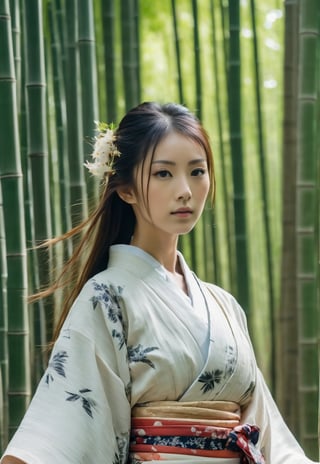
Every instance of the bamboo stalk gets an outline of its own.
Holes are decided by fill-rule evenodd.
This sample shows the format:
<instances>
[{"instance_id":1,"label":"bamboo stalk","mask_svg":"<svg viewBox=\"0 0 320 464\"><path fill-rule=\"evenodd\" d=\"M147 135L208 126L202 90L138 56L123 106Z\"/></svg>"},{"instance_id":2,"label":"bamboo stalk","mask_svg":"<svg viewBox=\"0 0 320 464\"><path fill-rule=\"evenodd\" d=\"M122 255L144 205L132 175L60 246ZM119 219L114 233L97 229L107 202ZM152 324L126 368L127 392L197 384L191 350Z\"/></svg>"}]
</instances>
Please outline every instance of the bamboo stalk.
<instances>
[{"instance_id":1,"label":"bamboo stalk","mask_svg":"<svg viewBox=\"0 0 320 464\"><path fill-rule=\"evenodd\" d=\"M175 54L177 70L177 85L178 89L179 101L183 105L185 101L183 89L183 81L181 59L181 52L179 32L176 3L175 0L171 0L171 13L173 25L173 29L175 45ZM179 237L179 249L186 255L188 249L190 252L190 247L192 239L192 234L185 236ZM191 253L190 262L193 268L194 262L194 257Z\"/></svg>"},{"instance_id":2,"label":"bamboo stalk","mask_svg":"<svg viewBox=\"0 0 320 464\"><path fill-rule=\"evenodd\" d=\"M226 153L224 141L223 128L222 99L221 95L224 91L220 85L220 74L225 78L225 61L223 60L224 67L222 73L220 72L218 57L217 31L214 0L210 0L210 10L212 34L213 66L214 67L213 71L215 90L215 104L216 112L219 149L219 160L221 167L221 173L220 182L222 186L222 197L224 220L226 231L225 237L227 252L228 265L230 281L234 282L234 275L235 271L234 266L234 261L232 257L231 230L231 215L229 201L226 162ZM215 256L215 263L218 263L218 254L216 248L216 244L217 238L213 236L212 240ZM221 273L216 264L215 269L215 281L221 283ZM225 58L225 54L223 54L223 58Z\"/></svg>"},{"instance_id":3,"label":"bamboo stalk","mask_svg":"<svg viewBox=\"0 0 320 464\"><path fill-rule=\"evenodd\" d=\"M180 40L179 33L177 16L176 9L176 2L175 0L171 0L171 7L173 26L174 35L175 43L175 50L177 70L177 83L179 99L179 102L183 104L184 102L183 86L182 79L181 55L180 48Z\"/></svg>"},{"instance_id":4,"label":"bamboo stalk","mask_svg":"<svg viewBox=\"0 0 320 464\"><path fill-rule=\"evenodd\" d=\"M59 40L57 39L60 45L61 55L61 59L64 64L65 64L66 60L66 49L65 51L66 45L66 26L65 15L66 11L64 6L65 4L64 0L53 0L53 9L55 14L54 14L57 25L58 33Z\"/></svg>"},{"instance_id":5,"label":"bamboo stalk","mask_svg":"<svg viewBox=\"0 0 320 464\"><path fill-rule=\"evenodd\" d=\"M20 86L21 78L21 42L20 13L19 0L10 0L11 23L12 25L12 35L14 55L15 71L17 86L16 92L17 94L17 107L19 113L21 98L21 84Z\"/></svg>"},{"instance_id":6,"label":"bamboo stalk","mask_svg":"<svg viewBox=\"0 0 320 464\"><path fill-rule=\"evenodd\" d=\"M58 31L57 8L54 3L48 3L48 22L50 37L53 87L55 124L58 156L59 189L60 209L60 216L61 220L60 233L71 229L71 219L69 214L68 205L70 205L68 158L65 155L67 149L66 138L66 116L65 93L64 89L62 52L63 46L61 43L61 36ZM65 257L70 256L71 251L68 242L65 247ZM59 232L55 232L57 235Z\"/></svg>"},{"instance_id":7,"label":"bamboo stalk","mask_svg":"<svg viewBox=\"0 0 320 464\"><path fill-rule=\"evenodd\" d=\"M195 82L196 86L195 90L196 102L196 113L200 120L202 119L202 85L201 78L200 43L199 30L198 17L198 13L197 0L192 0L193 25L193 29L194 33L193 35L194 47L194 56L195 64L194 62L195 78Z\"/></svg>"},{"instance_id":8,"label":"bamboo stalk","mask_svg":"<svg viewBox=\"0 0 320 464\"><path fill-rule=\"evenodd\" d=\"M98 84L97 73L96 52L94 26L94 19L93 4L91 0L78 0L78 13L79 29L78 43L80 62L81 92L82 100L82 128L84 136L84 142L83 147L84 159L88 159L92 151L92 145L96 131L95 121L99 121L98 94ZM88 172L86 180L88 194L91 202L94 203L98 200L98 186L95 179Z\"/></svg>"},{"instance_id":9,"label":"bamboo stalk","mask_svg":"<svg viewBox=\"0 0 320 464\"><path fill-rule=\"evenodd\" d=\"M137 105L139 101L139 86L137 69L139 68L139 64L137 60L138 56L137 49L138 51L138 45L136 42L137 34L136 30L135 11L135 3L131 0L121 0L121 32L122 54L122 63L124 87L125 103L126 111Z\"/></svg>"},{"instance_id":10,"label":"bamboo stalk","mask_svg":"<svg viewBox=\"0 0 320 464\"><path fill-rule=\"evenodd\" d=\"M115 55L115 24L116 20L115 13L115 4L114 0L101 0L101 6L103 22L103 32L104 54L105 78L105 87L107 103L107 121L116 123L117 119L117 92L118 92L116 80L116 71L115 64L116 60Z\"/></svg>"},{"instance_id":11,"label":"bamboo stalk","mask_svg":"<svg viewBox=\"0 0 320 464\"><path fill-rule=\"evenodd\" d=\"M48 105L48 133L50 134L49 143L49 159L50 187L52 211L52 231L54 236L58 236L71 229L70 204L70 189L67 149L66 132L66 107L64 83L64 73L65 53L61 42L62 38L62 25L57 23L61 12L56 10L61 7L54 1L50 1L46 3L47 22L46 37L47 40L46 45L47 56L46 57L48 98L55 103ZM54 279L55 270L61 269L63 260L68 260L72 252L72 242L68 240L60 243L55 249L52 258L51 267L52 271L51 276ZM52 299L54 304L53 326L58 318L61 305L62 293L56 293ZM33 377L36 382L43 371L34 373ZM44 300L39 300L34 303L35 306L43 304ZM35 331L35 335L42 332L39 326ZM35 346L37 346L37 340L35 340ZM40 321L34 322L39 325Z\"/></svg>"},{"instance_id":12,"label":"bamboo stalk","mask_svg":"<svg viewBox=\"0 0 320 464\"><path fill-rule=\"evenodd\" d=\"M278 372L277 379L277 401L290 429L298 436L299 430L298 366L298 338L296 268L296 235L295 231L296 217L296 199L295 192L297 152L297 105L298 83L298 23L299 13L298 0L294 1L285 1L285 20L284 93L283 149L282 160L282 253L281 276L281 301L278 318L278 345L277 368Z\"/></svg>"},{"instance_id":13,"label":"bamboo stalk","mask_svg":"<svg viewBox=\"0 0 320 464\"><path fill-rule=\"evenodd\" d=\"M318 327L319 309L317 305L318 278L317 273L317 248L318 244L316 235L317 219L316 201L317 191L317 132L319 128L317 124L318 110L318 77L317 60L319 53L318 1L300 2L299 43L298 106L298 152L296 193L297 197L297 274L299 345L299 385L300 407L300 435L302 445L308 454L315 460L318 456L318 415L314 405L318 403L319 385L318 358Z\"/></svg>"},{"instance_id":14,"label":"bamboo stalk","mask_svg":"<svg viewBox=\"0 0 320 464\"><path fill-rule=\"evenodd\" d=\"M25 213L25 224L26 242L29 249L27 252L27 262L28 284L29 294L34 289L40 288L39 276L36 265L37 259L36 251L30 247L35 243L33 222L31 177L31 173L29 167L27 139L26 104L25 91L21 95L19 132L20 144L20 157L23 176L24 209ZM43 301L39 301L30 306L29 311L29 344L31 364L31 388L34 389L42 373L44 365L43 364L44 359L39 348L43 342L42 335L45 331L45 322L42 315L44 312ZM25 89L25 66L21 66L21 81L20 85L21 89ZM24 63L24 48L22 48L22 63Z\"/></svg>"},{"instance_id":15,"label":"bamboo stalk","mask_svg":"<svg viewBox=\"0 0 320 464\"><path fill-rule=\"evenodd\" d=\"M1 45L0 68L0 137L3 151L7 156L0 156L0 177L3 199L4 222L6 241L8 279L7 284L7 302L10 309L8 313L9 383L8 399L9 409L9 436L15 431L24 413L30 398L30 368L28 315L26 303L27 277L23 191L19 147L18 120L16 96L16 87L10 13L8 0L0 2L0 41Z\"/></svg>"},{"instance_id":16,"label":"bamboo stalk","mask_svg":"<svg viewBox=\"0 0 320 464\"><path fill-rule=\"evenodd\" d=\"M136 99L139 104L141 100L141 74L140 69L141 71L140 60L140 5L140 0L134 0L134 10L133 14L134 16L135 34L134 51L136 67L136 73L137 85L136 90L137 94Z\"/></svg>"},{"instance_id":17,"label":"bamboo stalk","mask_svg":"<svg viewBox=\"0 0 320 464\"><path fill-rule=\"evenodd\" d=\"M70 204L69 193L67 186L69 182L67 157L65 156L66 146L66 135L65 131L66 119L65 96L63 83L62 54L62 48L58 31L57 16L56 6L53 2L49 2L47 8L51 55L52 76L53 84L54 108L55 123L58 157L59 183L61 227L63 232L71 228L70 217L67 213L66 205ZM55 234L60 233L56 230Z\"/></svg>"},{"instance_id":18,"label":"bamboo stalk","mask_svg":"<svg viewBox=\"0 0 320 464\"><path fill-rule=\"evenodd\" d=\"M77 29L78 19L78 13L77 2L74 0L68 0L65 4L66 9L64 17L67 18L66 37L66 58L65 81L66 104L67 114L67 133L70 186L71 218L72 227L77 224L87 216L86 186L85 184L83 162L84 158L83 151L83 141L81 100L79 98L79 85L80 81L79 68L79 54L77 49L78 35Z\"/></svg>"},{"instance_id":19,"label":"bamboo stalk","mask_svg":"<svg viewBox=\"0 0 320 464\"><path fill-rule=\"evenodd\" d=\"M229 10L227 4L224 0L220 0L220 6L221 26L223 38L223 47L224 61L226 65L226 71L225 73L227 77L228 73L228 67L227 63L229 62L229 57L230 47L229 38L230 40L229 33L229 28L230 30L229 21Z\"/></svg>"},{"instance_id":20,"label":"bamboo stalk","mask_svg":"<svg viewBox=\"0 0 320 464\"><path fill-rule=\"evenodd\" d=\"M250 0L250 5L251 19L253 34L253 46L254 68L255 90L257 127L258 141L258 152L260 172L261 193L262 203L263 222L266 242L266 251L268 284L268 291L270 318L271 338L271 362L270 360L271 368L270 385L272 390L275 390L276 374L276 345L275 334L276 330L275 323L275 302L273 269L272 242L270 226L270 216L268 196L267 181L268 176L266 162L266 158L264 134L264 126L262 110L262 99L260 85L261 85L260 68L260 61L258 49L258 40L256 22L256 17L255 0Z\"/></svg>"},{"instance_id":21,"label":"bamboo stalk","mask_svg":"<svg viewBox=\"0 0 320 464\"><path fill-rule=\"evenodd\" d=\"M4 439L5 426L4 423L4 410L3 406L4 400L3 387L2 376L2 372L0 369L0 452L2 455L4 448L5 450L5 443L8 441Z\"/></svg>"},{"instance_id":22,"label":"bamboo stalk","mask_svg":"<svg viewBox=\"0 0 320 464\"><path fill-rule=\"evenodd\" d=\"M204 211L201 219L196 229L191 232L192 261L197 273L204 278L212 280L212 274L209 278L209 268L212 272L213 265L212 261L215 253L208 253L208 244L214 237L214 229L212 226L212 212L208 204L204 210ZM201 46L199 20L199 14L197 0L192 0L193 31L194 63L195 87L195 112L201 121L203 118L203 105L202 96L203 92L202 83L201 56ZM213 250L216 250L216 244L213 243ZM217 262L214 262L216 268Z\"/></svg>"},{"instance_id":23,"label":"bamboo stalk","mask_svg":"<svg viewBox=\"0 0 320 464\"><path fill-rule=\"evenodd\" d=\"M0 453L4 448L8 440L8 430L9 416L8 403L9 381L9 370L8 335L8 316L7 293L7 283L8 277L6 252L5 229L1 182L0 184L0 375L1 379L0 384L1 395L0 396L1 405L0 412Z\"/></svg>"},{"instance_id":24,"label":"bamboo stalk","mask_svg":"<svg viewBox=\"0 0 320 464\"><path fill-rule=\"evenodd\" d=\"M23 3L25 58L26 117L27 127L27 151L29 162L31 180L32 204L32 212L35 244L38 244L52 236L52 229L50 195L49 170L47 128L46 87L43 28L42 19L42 0L31 0ZM41 331L39 335L42 344L46 345L51 336L52 330L52 310L50 299L44 307L39 307L40 313L36 317L39 321L39 327ZM48 284L50 256L46 249L37 250L36 257L37 272L39 277L40 289ZM39 359L43 367L46 365L46 355Z\"/></svg>"},{"instance_id":25,"label":"bamboo stalk","mask_svg":"<svg viewBox=\"0 0 320 464\"><path fill-rule=\"evenodd\" d=\"M241 119L241 102L240 37L240 7L239 0L235 0L229 3L229 24L230 36L229 40L228 73L228 100L231 150L232 160L233 191L235 235L237 293L238 300L248 314L250 309L248 248L247 241L246 210L246 206L244 182L244 176Z\"/></svg>"},{"instance_id":26,"label":"bamboo stalk","mask_svg":"<svg viewBox=\"0 0 320 464\"><path fill-rule=\"evenodd\" d=\"M319 147L316 153L318 153L317 160L317 174L318 172L317 181L317 205L316 209L318 212L317 232L318 242L317 250L318 252L317 256L318 258L318 267L317 265L318 278L317 307L320 308L320 164ZM320 319L318 316L318 366L319 380L318 387L319 385L318 396L318 451L319 449L318 459L320 462ZM318 100L320 95L320 81L318 78ZM318 60L318 73L320 73L320 60ZM319 120L320 106L318 103L318 122Z\"/></svg>"},{"instance_id":27,"label":"bamboo stalk","mask_svg":"<svg viewBox=\"0 0 320 464\"><path fill-rule=\"evenodd\" d=\"M202 90L201 73L200 50L200 44L197 1L196 0L192 0L193 35L194 59L195 90L195 112L200 121L202 117ZM202 247L199 246L199 242L205 243L204 236L203 236L205 229L203 226L204 219L202 218L196 229L193 229L190 234L190 241L192 261L192 266L196 271L197 273L201 274L201 270L200 269L201 263L206 263L206 258L203 259ZM204 275L207 273L203 269L202 273ZM204 216L206 215L207 211L204 211ZM198 253L200 249L202 253Z\"/></svg>"}]
</instances>

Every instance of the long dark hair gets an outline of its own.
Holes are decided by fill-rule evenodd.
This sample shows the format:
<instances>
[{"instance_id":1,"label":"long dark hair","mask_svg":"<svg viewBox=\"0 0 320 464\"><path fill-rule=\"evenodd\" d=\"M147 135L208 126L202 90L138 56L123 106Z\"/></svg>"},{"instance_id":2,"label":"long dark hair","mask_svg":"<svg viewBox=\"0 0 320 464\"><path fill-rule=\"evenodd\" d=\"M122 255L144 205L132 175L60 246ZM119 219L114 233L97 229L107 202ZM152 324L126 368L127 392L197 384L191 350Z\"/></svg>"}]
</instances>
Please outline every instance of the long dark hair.
<instances>
[{"instance_id":1,"label":"long dark hair","mask_svg":"<svg viewBox=\"0 0 320 464\"><path fill-rule=\"evenodd\" d=\"M185 107L179 104L169 103L161 105L153 102L145 102L130 110L122 119L115 133L115 144L121 155L114 160L114 174L110 176L103 191L98 205L88 219L61 237L48 241L47 246L83 233L80 243L72 256L66 263L58 279L51 287L36 295L34 299L50 295L57 289L69 286L70 290L64 302L63 310L55 332L55 339L58 334L73 302L88 279L107 267L110 247L115 244L129 244L134 231L135 223L135 218L132 207L121 199L117 192L120 187L134 187L135 182L134 175L135 167L144 162L149 152L153 157L157 146L162 139L171 132L177 132L193 140L203 148L207 157L208 170L212 186L212 200L214 195L214 176L213 159L208 136L197 118ZM84 265L79 266L85 253Z\"/></svg>"}]
</instances>

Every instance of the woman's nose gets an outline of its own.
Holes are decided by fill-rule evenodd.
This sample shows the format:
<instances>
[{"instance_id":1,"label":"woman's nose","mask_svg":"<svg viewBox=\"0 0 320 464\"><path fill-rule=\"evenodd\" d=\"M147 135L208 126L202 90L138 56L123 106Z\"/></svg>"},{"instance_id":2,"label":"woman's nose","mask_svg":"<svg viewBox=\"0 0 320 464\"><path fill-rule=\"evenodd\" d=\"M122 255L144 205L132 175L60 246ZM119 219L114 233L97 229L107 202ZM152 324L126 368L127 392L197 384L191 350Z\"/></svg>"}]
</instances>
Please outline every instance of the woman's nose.
<instances>
[{"instance_id":1,"label":"woman's nose","mask_svg":"<svg viewBox=\"0 0 320 464\"><path fill-rule=\"evenodd\" d=\"M179 187L178 194L178 199L186 201L190 199L192 195L191 189L187 180L181 180Z\"/></svg>"}]
</instances>

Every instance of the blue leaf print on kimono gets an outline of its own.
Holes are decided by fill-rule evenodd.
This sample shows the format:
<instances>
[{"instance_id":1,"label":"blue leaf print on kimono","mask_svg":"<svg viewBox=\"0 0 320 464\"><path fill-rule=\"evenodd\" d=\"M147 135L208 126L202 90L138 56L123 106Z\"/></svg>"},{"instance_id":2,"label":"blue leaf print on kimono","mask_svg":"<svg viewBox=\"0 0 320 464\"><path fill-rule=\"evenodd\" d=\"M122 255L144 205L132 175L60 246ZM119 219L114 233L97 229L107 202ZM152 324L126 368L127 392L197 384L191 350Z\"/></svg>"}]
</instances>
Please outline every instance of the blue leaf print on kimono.
<instances>
[{"instance_id":1,"label":"blue leaf print on kimono","mask_svg":"<svg viewBox=\"0 0 320 464\"><path fill-rule=\"evenodd\" d=\"M209 391L214 389L216 383L219 384L222 378L223 372L222 370L217 369L213 371L207 371L199 377L198 381L204 384L201 388L202 391L203 389L203 393L207 393Z\"/></svg>"},{"instance_id":2,"label":"blue leaf print on kimono","mask_svg":"<svg viewBox=\"0 0 320 464\"><path fill-rule=\"evenodd\" d=\"M125 387L125 394L129 402L130 404L131 402L132 385L132 384L131 380L130 380Z\"/></svg>"},{"instance_id":3,"label":"blue leaf print on kimono","mask_svg":"<svg viewBox=\"0 0 320 464\"><path fill-rule=\"evenodd\" d=\"M140 362L144 363L148 365L152 368L155 369L155 365L154 364L147 356L147 354L155 350L157 350L160 348L156 347L149 347L143 348L142 344L138 344L136 347L130 346L128 348L128 353L129 363L135 363Z\"/></svg>"},{"instance_id":4,"label":"blue leaf print on kimono","mask_svg":"<svg viewBox=\"0 0 320 464\"><path fill-rule=\"evenodd\" d=\"M97 281L93 280L93 287L97 294L92 297L91 301L93 305L93 309L95 310L99 302L101 303L103 308L107 311L107 317L113 324L121 326L121 330L114 328L112 331L112 337L118 340L119 351L126 342L125 329L120 305L121 295L123 289L119 285L116 289L111 285L109 286L105 284L96 282Z\"/></svg>"},{"instance_id":5,"label":"blue leaf print on kimono","mask_svg":"<svg viewBox=\"0 0 320 464\"><path fill-rule=\"evenodd\" d=\"M127 462L127 458L129 441L129 433L124 437L120 437L116 436L117 445L119 452L119 453L116 452L114 456L113 463L114 464L122 464Z\"/></svg>"},{"instance_id":6,"label":"blue leaf print on kimono","mask_svg":"<svg viewBox=\"0 0 320 464\"><path fill-rule=\"evenodd\" d=\"M122 462L119 455L116 453L115 452L114 458L112 462L112 464L122 464Z\"/></svg>"},{"instance_id":7,"label":"blue leaf print on kimono","mask_svg":"<svg viewBox=\"0 0 320 464\"><path fill-rule=\"evenodd\" d=\"M93 390L87 389L89 388L85 388L80 390L79 391L78 393L74 393L67 391L65 392L69 395L66 399L66 401L74 402L80 400L80 401L85 412L92 418L93 418L93 414L92 409L94 409L96 405L96 402L91 398L85 395Z\"/></svg>"},{"instance_id":8,"label":"blue leaf print on kimono","mask_svg":"<svg viewBox=\"0 0 320 464\"><path fill-rule=\"evenodd\" d=\"M122 320L121 308L120 303L120 296L122 292L122 288L118 285L117 290L111 285L109 286L105 284L96 282L97 281L93 280L93 288L98 293L91 298L94 310L100 301L108 312L108 316L114 323L118 320Z\"/></svg>"},{"instance_id":9,"label":"blue leaf print on kimono","mask_svg":"<svg viewBox=\"0 0 320 464\"><path fill-rule=\"evenodd\" d=\"M49 386L50 382L54 381L54 371L58 374L63 377L66 377L65 370L65 364L66 360L68 357L68 355L66 351L60 351L54 355L48 365L47 374L46 372L45 379L45 383Z\"/></svg>"},{"instance_id":10,"label":"blue leaf print on kimono","mask_svg":"<svg viewBox=\"0 0 320 464\"><path fill-rule=\"evenodd\" d=\"M226 367L225 378L230 377L233 373L235 369L236 363L236 357L234 352L235 350L233 346L228 345L225 349L227 357L227 363Z\"/></svg>"}]
</instances>

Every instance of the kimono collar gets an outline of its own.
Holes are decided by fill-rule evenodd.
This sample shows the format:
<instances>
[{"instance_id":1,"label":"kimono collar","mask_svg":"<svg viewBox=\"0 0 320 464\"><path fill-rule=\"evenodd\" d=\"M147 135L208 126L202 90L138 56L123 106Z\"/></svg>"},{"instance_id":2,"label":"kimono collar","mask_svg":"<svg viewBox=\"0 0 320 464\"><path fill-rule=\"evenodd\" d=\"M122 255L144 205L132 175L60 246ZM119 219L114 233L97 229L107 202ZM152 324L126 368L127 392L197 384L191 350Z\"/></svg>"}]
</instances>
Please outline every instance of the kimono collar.
<instances>
[{"instance_id":1,"label":"kimono collar","mask_svg":"<svg viewBox=\"0 0 320 464\"><path fill-rule=\"evenodd\" d=\"M162 264L151 255L140 248L130 245L120 244L118 245L114 245L110 247L108 268L115 267L120 267L123 269L127 269L131 273L139 277L142 277L148 274L153 270L154 270L166 280L168 280L168 273ZM189 269L181 253L177 250L177 255L184 273Z\"/></svg>"}]
</instances>

